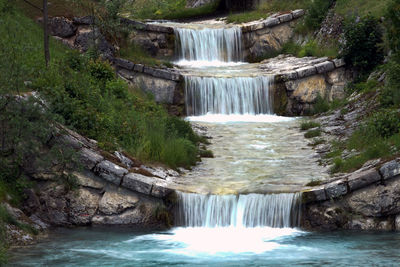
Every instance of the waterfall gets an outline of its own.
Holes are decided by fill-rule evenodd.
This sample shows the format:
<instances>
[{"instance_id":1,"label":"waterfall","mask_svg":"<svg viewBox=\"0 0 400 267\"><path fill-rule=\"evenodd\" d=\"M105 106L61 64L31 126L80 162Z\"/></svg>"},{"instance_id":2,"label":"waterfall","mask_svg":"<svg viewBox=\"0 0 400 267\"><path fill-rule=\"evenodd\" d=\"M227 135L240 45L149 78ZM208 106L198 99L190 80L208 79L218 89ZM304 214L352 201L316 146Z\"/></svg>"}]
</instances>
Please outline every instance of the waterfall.
<instances>
[{"instance_id":1,"label":"waterfall","mask_svg":"<svg viewBox=\"0 0 400 267\"><path fill-rule=\"evenodd\" d=\"M249 228L266 226L276 228L286 228L299 226L300 222L300 193L272 194L264 195L260 194L238 195L206 195L178 192L179 202L176 217L178 225L189 227L245 227Z\"/></svg>"},{"instance_id":2,"label":"waterfall","mask_svg":"<svg viewBox=\"0 0 400 267\"><path fill-rule=\"evenodd\" d=\"M272 102L270 94L270 84L272 79L268 76L248 77L234 77L228 78L185 76L185 99L187 116L195 116L204 115L208 113L213 114L248 114L252 115L263 114L272 114Z\"/></svg>"},{"instance_id":3,"label":"waterfall","mask_svg":"<svg viewBox=\"0 0 400 267\"><path fill-rule=\"evenodd\" d=\"M175 30L176 42L176 46L179 57L181 59L193 61L195 60L200 61L213 61L217 60L226 62L241 61L242 59L241 31L240 27L222 28L215 28L193 29L176 27Z\"/></svg>"}]
</instances>

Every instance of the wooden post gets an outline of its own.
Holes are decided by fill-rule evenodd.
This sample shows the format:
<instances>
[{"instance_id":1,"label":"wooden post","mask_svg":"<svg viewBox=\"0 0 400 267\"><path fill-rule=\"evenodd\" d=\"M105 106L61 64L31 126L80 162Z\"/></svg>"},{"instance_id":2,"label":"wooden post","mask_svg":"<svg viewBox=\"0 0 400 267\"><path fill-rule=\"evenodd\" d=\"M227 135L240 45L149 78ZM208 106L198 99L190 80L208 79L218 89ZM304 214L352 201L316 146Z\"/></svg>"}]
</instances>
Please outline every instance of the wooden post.
<instances>
[{"instance_id":1,"label":"wooden post","mask_svg":"<svg viewBox=\"0 0 400 267\"><path fill-rule=\"evenodd\" d=\"M48 0L43 0L43 21L44 39L44 50L46 67L48 67L50 59L49 42L48 23Z\"/></svg>"}]
</instances>

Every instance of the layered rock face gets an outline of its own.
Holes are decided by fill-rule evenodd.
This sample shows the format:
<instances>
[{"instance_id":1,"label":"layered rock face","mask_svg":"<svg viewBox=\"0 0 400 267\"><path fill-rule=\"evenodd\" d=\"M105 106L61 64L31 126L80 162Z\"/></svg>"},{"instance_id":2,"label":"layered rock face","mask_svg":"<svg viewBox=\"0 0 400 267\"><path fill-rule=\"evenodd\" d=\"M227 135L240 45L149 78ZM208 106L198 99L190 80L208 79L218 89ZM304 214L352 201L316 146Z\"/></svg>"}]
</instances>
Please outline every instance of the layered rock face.
<instances>
[{"instance_id":1,"label":"layered rock face","mask_svg":"<svg viewBox=\"0 0 400 267\"><path fill-rule=\"evenodd\" d=\"M303 192L303 200L305 207L302 220L302 224L307 228L312 229L348 229L371 230L400 230L400 158L380 165L379 161L367 163L363 168L353 173L335 178L338 180L319 186Z\"/></svg>"},{"instance_id":2,"label":"layered rock face","mask_svg":"<svg viewBox=\"0 0 400 267\"><path fill-rule=\"evenodd\" d=\"M174 171L159 167L148 167L118 152L112 155L98 149L95 141L87 139L74 132L63 128L63 134L53 137L52 143L60 143L77 149L82 169L75 170L72 174L76 180L77 189L72 190L51 170L45 170L32 167L27 174L32 179L36 181L37 187L33 190L28 190L24 193L27 197L22 210L36 225L51 226L84 225L136 225L146 227L166 225L170 223L167 216L170 203L175 191L169 187L168 179L180 175ZM35 167L35 162L30 163ZM160 219L161 214L164 219Z\"/></svg>"}]
</instances>

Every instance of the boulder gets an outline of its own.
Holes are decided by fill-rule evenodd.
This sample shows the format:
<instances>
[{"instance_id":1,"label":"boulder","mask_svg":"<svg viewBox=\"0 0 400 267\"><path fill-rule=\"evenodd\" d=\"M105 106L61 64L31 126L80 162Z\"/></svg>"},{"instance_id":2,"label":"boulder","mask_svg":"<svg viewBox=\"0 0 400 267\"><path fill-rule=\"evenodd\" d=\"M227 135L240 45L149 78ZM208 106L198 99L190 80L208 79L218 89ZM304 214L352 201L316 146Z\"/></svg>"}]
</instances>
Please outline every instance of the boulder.
<instances>
[{"instance_id":1,"label":"boulder","mask_svg":"<svg viewBox=\"0 0 400 267\"><path fill-rule=\"evenodd\" d=\"M81 25L90 25L94 24L94 17L90 16L85 16L81 17L74 17L72 21L73 21L74 24Z\"/></svg>"},{"instance_id":2,"label":"boulder","mask_svg":"<svg viewBox=\"0 0 400 267\"><path fill-rule=\"evenodd\" d=\"M287 13L289 14L284 14L277 17L279 19L280 23L288 22L289 21L293 20L293 16L292 13Z\"/></svg>"},{"instance_id":3,"label":"boulder","mask_svg":"<svg viewBox=\"0 0 400 267\"><path fill-rule=\"evenodd\" d=\"M106 215L112 215L119 214L123 212L128 209L135 208L139 201L139 199L137 195L127 190L121 189L114 190L110 189L110 190L105 192L99 203L99 211Z\"/></svg>"},{"instance_id":4,"label":"boulder","mask_svg":"<svg viewBox=\"0 0 400 267\"><path fill-rule=\"evenodd\" d=\"M335 69L334 63L329 61L327 61L325 62L319 63L315 65L316 68L318 73L320 74L325 73L331 71Z\"/></svg>"},{"instance_id":5,"label":"boulder","mask_svg":"<svg viewBox=\"0 0 400 267\"><path fill-rule=\"evenodd\" d=\"M317 73L317 70L315 66L308 66L304 67L298 69L297 68L298 78L303 78L314 75Z\"/></svg>"},{"instance_id":6,"label":"boulder","mask_svg":"<svg viewBox=\"0 0 400 267\"><path fill-rule=\"evenodd\" d=\"M83 186L81 187L86 187L98 190L103 190L107 183L104 180L97 176L91 171L85 170L81 170L83 171L76 171L72 173L72 174L76 177L78 185Z\"/></svg>"},{"instance_id":7,"label":"boulder","mask_svg":"<svg viewBox=\"0 0 400 267\"><path fill-rule=\"evenodd\" d=\"M72 36L75 35L77 29L71 21L63 17L56 17L49 19L48 26L51 35L56 36L63 38L67 38Z\"/></svg>"},{"instance_id":8,"label":"boulder","mask_svg":"<svg viewBox=\"0 0 400 267\"><path fill-rule=\"evenodd\" d=\"M79 32L75 40L74 45L80 49L84 52L88 51L92 46L95 46L98 50L104 57L108 59L112 59L115 51L114 47L110 44L100 32L97 28L93 31L91 30L87 31L83 31Z\"/></svg>"},{"instance_id":9,"label":"boulder","mask_svg":"<svg viewBox=\"0 0 400 267\"><path fill-rule=\"evenodd\" d=\"M109 161L106 160L101 162L96 166L94 170L97 175L106 180L114 184L119 185L120 185L122 177L129 172L128 171L128 170L117 165Z\"/></svg>"}]
</instances>

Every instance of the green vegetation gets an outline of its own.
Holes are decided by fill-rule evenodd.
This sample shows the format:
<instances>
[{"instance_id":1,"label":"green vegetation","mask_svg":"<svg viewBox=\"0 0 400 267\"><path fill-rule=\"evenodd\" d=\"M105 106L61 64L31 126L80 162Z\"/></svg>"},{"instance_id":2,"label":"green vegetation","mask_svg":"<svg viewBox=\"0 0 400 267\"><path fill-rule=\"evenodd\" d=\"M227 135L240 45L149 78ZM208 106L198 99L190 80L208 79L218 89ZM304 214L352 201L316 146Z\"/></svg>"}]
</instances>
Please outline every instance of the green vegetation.
<instances>
[{"instance_id":1,"label":"green vegetation","mask_svg":"<svg viewBox=\"0 0 400 267\"><path fill-rule=\"evenodd\" d=\"M137 0L132 3L128 2L125 7L121 15L127 16L131 18L138 19L180 19L191 18L204 15L211 14L216 11L219 2L213 3L196 8L186 8L186 0Z\"/></svg>"},{"instance_id":2,"label":"green vegetation","mask_svg":"<svg viewBox=\"0 0 400 267\"><path fill-rule=\"evenodd\" d=\"M309 2L306 9L306 16L305 16L303 21L303 25L300 25L300 28L302 28L301 32L311 32L319 29L321 24L325 18L329 10L335 2L335 0L315 0Z\"/></svg>"},{"instance_id":3,"label":"green vegetation","mask_svg":"<svg viewBox=\"0 0 400 267\"><path fill-rule=\"evenodd\" d=\"M379 46L383 41L383 35L381 26L375 18L369 15L361 18L352 18L347 20L344 26L344 37L346 41L342 46L342 56L348 65L353 67L362 74L368 73L383 61L384 55L382 50Z\"/></svg>"},{"instance_id":4,"label":"green vegetation","mask_svg":"<svg viewBox=\"0 0 400 267\"><path fill-rule=\"evenodd\" d=\"M305 121L307 122L302 122L300 126L300 129L303 131L308 130L314 128L320 127L321 126L320 123L319 123L312 121Z\"/></svg>"},{"instance_id":5,"label":"green vegetation","mask_svg":"<svg viewBox=\"0 0 400 267\"><path fill-rule=\"evenodd\" d=\"M322 133L320 129L314 129L307 131L304 135L305 138L312 138L316 137L321 136L321 132Z\"/></svg>"},{"instance_id":6,"label":"green vegetation","mask_svg":"<svg viewBox=\"0 0 400 267\"><path fill-rule=\"evenodd\" d=\"M230 14L227 18L228 23L242 23L261 19L265 19L273 13L282 12L282 13L293 10L304 8L310 0L290 0L286 1L276 0L270 0L261 4L256 10L252 11L246 11L242 13L238 13Z\"/></svg>"},{"instance_id":7,"label":"green vegetation","mask_svg":"<svg viewBox=\"0 0 400 267\"><path fill-rule=\"evenodd\" d=\"M346 17L350 15L363 16L370 14L375 17L379 18L385 15L386 10L388 3L392 0L378 0L380 1L372 0L336 0L335 11L342 16Z\"/></svg>"},{"instance_id":8,"label":"green vegetation","mask_svg":"<svg viewBox=\"0 0 400 267\"><path fill-rule=\"evenodd\" d=\"M151 56L139 46L136 44L130 42L124 45L123 45L119 51L119 56L122 58L129 60L136 63L143 64L147 66L151 66L155 67L160 66L172 67L171 63L167 61L157 59Z\"/></svg>"}]
</instances>

